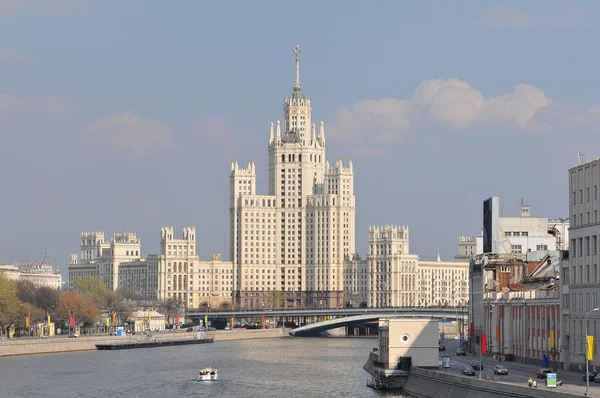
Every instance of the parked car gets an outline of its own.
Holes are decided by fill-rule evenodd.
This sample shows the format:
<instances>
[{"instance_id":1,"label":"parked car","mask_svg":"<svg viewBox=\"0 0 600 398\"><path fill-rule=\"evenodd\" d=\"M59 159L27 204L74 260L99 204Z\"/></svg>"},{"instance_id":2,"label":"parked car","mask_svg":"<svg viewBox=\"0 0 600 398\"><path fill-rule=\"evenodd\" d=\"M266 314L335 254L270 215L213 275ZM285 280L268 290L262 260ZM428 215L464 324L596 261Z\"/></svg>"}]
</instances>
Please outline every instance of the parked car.
<instances>
[{"instance_id":1,"label":"parked car","mask_svg":"<svg viewBox=\"0 0 600 398\"><path fill-rule=\"evenodd\" d=\"M466 356L466 352L463 348L459 348L456 352L456 356Z\"/></svg>"},{"instance_id":2,"label":"parked car","mask_svg":"<svg viewBox=\"0 0 600 398\"><path fill-rule=\"evenodd\" d=\"M598 374L598 372L593 371L589 371L591 372L587 373L587 379L590 381L595 381L595 378ZM586 381L586 373L582 374L582 380L585 381Z\"/></svg>"},{"instance_id":3,"label":"parked car","mask_svg":"<svg viewBox=\"0 0 600 398\"><path fill-rule=\"evenodd\" d=\"M552 370L549 368L541 368L537 371L536 376L536 378L542 379L546 379L548 373L552 373Z\"/></svg>"},{"instance_id":4,"label":"parked car","mask_svg":"<svg viewBox=\"0 0 600 398\"><path fill-rule=\"evenodd\" d=\"M495 375L508 375L508 369L503 365L495 365L493 371Z\"/></svg>"},{"instance_id":5,"label":"parked car","mask_svg":"<svg viewBox=\"0 0 600 398\"><path fill-rule=\"evenodd\" d=\"M595 376L594 381L596 383L600 383L600 374L599 374Z\"/></svg>"},{"instance_id":6,"label":"parked car","mask_svg":"<svg viewBox=\"0 0 600 398\"><path fill-rule=\"evenodd\" d=\"M439 351L446 351L446 347L444 345L440 345L439 347Z\"/></svg>"},{"instance_id":7,"label":"parked car","mask_svg":"<svg viewBox=\"0 0 600 398\"><path fill-rule=\"evenodd\" d=\"M475 375L476 373L475 369L471 366L464 367L466 368L461 369L461 374L471 376Z\"/></svg>"},{"instance_id":8,"label":"parked car","mask_svg":"<svg viewBox=\"0 0 600 398\"><path fill-rule=\"evenodd\" d=\"M483 370L483 364L479 364L481 363L477 360L474 360L470 362L470 366L474 368L472 369L479 370Z\"/></svg>"}]
</instances>

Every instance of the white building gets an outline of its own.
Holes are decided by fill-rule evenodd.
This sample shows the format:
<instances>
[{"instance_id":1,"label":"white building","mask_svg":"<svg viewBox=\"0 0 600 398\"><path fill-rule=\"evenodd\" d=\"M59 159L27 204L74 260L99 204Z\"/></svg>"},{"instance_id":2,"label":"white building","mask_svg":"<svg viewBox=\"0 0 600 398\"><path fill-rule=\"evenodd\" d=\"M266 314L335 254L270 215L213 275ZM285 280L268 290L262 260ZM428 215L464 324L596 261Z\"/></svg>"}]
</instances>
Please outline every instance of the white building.
<instances>
[{"instance_id":1,"label":"white building","mask_svg":"<svg viewBox=\"0 0 600 398\"><path fill-rule=\"evenodd\" d=\"M439 253L437 261L421 261L418 256L409 252L409 229L405 226L375 226L369 228L369 252L366 261L355 261L356 275L366 274L366 290L358 290L357 296L367 298L367 307L418 307L463 306L467 304L469 292L468 282L469 272L469 264L465 262L442 262ZM361 288L363 279L356 278L348 285L348 289L355 287Z\"/></svg>"},{"instance_id":2,"label":"white building","mask_svg":"<svg viewBox=\"0 0 600 398\"><path fill-rule=\"evenodd\" d=\"M11 265L0 265L0 272L3 272L10 280L22 280L29 281L38 286L45 286L60 290L62 287L62 277L60 272L52 270L44 270L44 272L36 272L33 270L25 270L21 269L17 266Z\"/></svg>"},{"instance_id":3,"label":"white building","mask_svg":"<svg viewBox=\"0 0 600 398\"><path fill-rule=\"evenodd\" d=\"M79 260L76 254L70 254L69 277L70 287L73 288L73 281L78 277L82 277L88 275L96 275L107 285L110 290L116 290L119 286L119 267L121 263L128 263L134 261L139 261L141 257L140 242L135 233L115 233L111 241L109 242L105 240L103 232L85 232L81 234L80 253Z\"/></svg>"},{"instance_id":4,"label":"white building","mask_svg":"<svg viewBox=\"0 0 600 398\"><path fill-rule=\"evenodd\" d=\"M111 290L125 289L148 300L161 300L176 299L189 308L211 307L216 308L230 308L232 304L233 278L233 264L229 261L223 261L220 255L213 255L209 261L200 261L196 253L196 232L194 227L184 227L180 238L175 237L173 227L161 227L160 254L152 254L145 257L140 256L141 250L140 243L135 234L116 234L111 242L104 241L104 232L83 233L81 243L81 262L76 254L70 254L69 277L69 287L74 288L74 279L88 275L98 276Z\"/></svg>"},{"instance_id":5,"label":"white building","mask_svg":"<svg viewBox=\"0 0 600 398\"><path fill-rule=\"evenodd\" d=\"M416 305L418 292L418 256L409 254L409 231L407 226L382 226L382 227L369 227L369 252L368 256L369 294L368 307L388 307L395 306L406 307Z\"/></svg>"},{"instance_id":6,"label":"white building","mask_svg":"<svg viewBox=\"0 0 600 398\"><path fill-rule=\"evenodd\" d=\"M339 158L332 167L326 159L326 142L323 121L318 134L311 118L311 99L303 94L300 83L299 64L300 47L294 49L296 56L295 80L292 95L285 98L283 104L284 120L271 125L268 142L269 166L268 195L257 195L255 163L250 161L247 168L240 168L237 161L232 162L230 178L230 199L231 253L235 298L242 307L258 306L275 294L282 294L287 300L300 305L334 307L344 304L343 274L345 261L354 254L355 202L353 191L353 168L351 160L346 167Z\"/></svg>"},{"instance_id":7,"label":"white building","mask_svg":"<svg viewBox=\"0 0 600 398\"><path fill-rule=\"evenodd\" d=\"M161 227L160 254L158 257L158 266L156 270L150 270L151 278L156 278L158 294L158 300L164 300L174 298L183 303L189 308L197 308L199 304L194 300L195 287L194 282L198 274L199 258L196 254L196 232L194 227L187 227L183 229L181 238L175 238L173 227Z\"/></svg>"},{"instance_id":8,"label":"white building","mask_svg":"<svg viewBox=\"0 0 600 398\"><path fill-rule=\"evenodd\" d=\"M137 310L133 312L129 318L133 320L134 326L134 332L142 332L148 329L152 331L160 331L165 330L166 320L165 315L152 310L144 311Z\"/></svg>"},{"instance_id":9,"label":"white building","mask_svg":"<svg viewBox=\"0 0 600 398\"><path fill-rule=\"evenodd\" d=\"M418 282L419 280L417 306L422 307L463 307L468 304L469 296L469 262L442 262L438 255L438 261L418 261Z\"/></svg>"},{"instance_id":10,"label":"white building","mask_svg":"<svg viewBox=\"0 0 600 398\"><path fill-rule=\"evenodd\" d=\"M513 253L517 254L529 252L551 250L549 251L564 250L568 250L569 236L569 219L549 219L546 217L535 217L531 215L531 206L522 203L521 206L520 214L516 216L499 216L497 226L493 227L496 231L498 239L497 246L497 254ZM476 254L484 254L483 241L483 234L476 237ZM459 253L461 253L461 243L459 239Z\"/></svg>"},{"instance_id":11,"label":"white building","mask_svg":"<svg viewBox=\"0 0 600 398\"><path fill-rule=\"evenodd\" d=\"M562 329L564 333L561 338L564 355L565 367L575 370L585 370L585 358L582 354L586 353L586 325L588 334L596 337L594 341L594 357L590 364L590 370L600 370L600 359L598 354L600 347L598 336L600 335L600 311L592 311L600 306L600 276L598 265L600 261L598 247L600 236L600 221L598 214L600 207L600 201L598 197L598 185L600 185L600 160L595 160L581 164L569 169L569 200L570 236L569 261L564 261L560 280L561 284Z\"/></svg>"},{"instance_id":12,"label":"white building","mask_svg":"<svg viewBox=\"0 0 600 398\"><path fill-rule=\"evenodd\" d=\"M475 237L465 236L460 236L458 240L458 253L455 257L455 261L460 262L469 262L477 253L477 240Z\"/></svg>"}]
</instances>

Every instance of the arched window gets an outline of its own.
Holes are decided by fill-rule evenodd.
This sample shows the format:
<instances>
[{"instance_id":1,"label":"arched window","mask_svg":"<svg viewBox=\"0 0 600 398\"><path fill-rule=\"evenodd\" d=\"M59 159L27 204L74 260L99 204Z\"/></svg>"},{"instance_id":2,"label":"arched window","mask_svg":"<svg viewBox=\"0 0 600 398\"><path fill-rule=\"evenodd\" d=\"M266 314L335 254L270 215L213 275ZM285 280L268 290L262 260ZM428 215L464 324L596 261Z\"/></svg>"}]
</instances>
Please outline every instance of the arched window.
<instances>
[{"instance_id":1,"label":"arched window","mask_svg":"<svg viewBox=\"0 0 600 398\"><path fill-rule=\"evenodd\" d=\"M282 163L285 163L285 154L282 154Z\"/></svg>"},{"instance_id":2,"label":"arched window","mask_svg":"<svg viewBox=\"0 0 600 398\"><path fill-rule=\"evenodd\" d=\"M299 161L301 164L302 160L302 156L303 155L299 154Z\"/></svg>"},{"instance_id":3,"label":"arched window","mask_svg":"<svg viewBox=\"0 0 600 398\"><path fill-rule=\"evenodd\" d=\"M292 162L292 155L290 154L288 154L288 162Z\"/></svg>"}]
</instances>

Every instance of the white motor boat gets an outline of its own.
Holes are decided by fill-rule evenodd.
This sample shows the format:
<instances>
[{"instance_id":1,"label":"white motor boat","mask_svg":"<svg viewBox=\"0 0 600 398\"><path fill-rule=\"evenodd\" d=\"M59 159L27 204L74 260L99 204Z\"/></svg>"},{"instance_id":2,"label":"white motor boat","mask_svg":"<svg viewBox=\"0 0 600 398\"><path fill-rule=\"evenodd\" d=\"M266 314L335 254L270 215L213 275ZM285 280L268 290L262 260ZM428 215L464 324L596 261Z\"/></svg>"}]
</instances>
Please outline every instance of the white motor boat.
<instances>
[{"instance_id":1,"label":"white motor boat","mask_svg":"<svg viewBox=\"0 0 600 398\"><path fill-rule=\"evenodd\" d=\"M219 376L218 371L217 369L209 368L205 368L200 371L197 380L199 382L215 382L219 380Z\"/></svg>"}]
</instances>

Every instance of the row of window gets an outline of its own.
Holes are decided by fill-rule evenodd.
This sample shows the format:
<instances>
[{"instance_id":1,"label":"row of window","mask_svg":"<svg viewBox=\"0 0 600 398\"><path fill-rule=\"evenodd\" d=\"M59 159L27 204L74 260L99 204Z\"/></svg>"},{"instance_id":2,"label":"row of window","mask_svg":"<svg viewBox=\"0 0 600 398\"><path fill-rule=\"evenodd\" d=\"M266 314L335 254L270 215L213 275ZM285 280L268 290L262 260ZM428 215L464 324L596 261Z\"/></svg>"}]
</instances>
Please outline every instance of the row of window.
<instances>
[{"instance_id":1,"label":"row of window","mask_svg":"<svg viewBox=\"0 0 600 398\"><path fill-rule=\"evenodd\" d=\"M590 202L591 201L593 196L593 200L597 200L598 198L598 189L597 185L594 185L592 190L589 186L585 189L585 196L586 202ZM577 191L572 191L571 200L571 204L573 205L577 204L577 198L580 205L581 204L583 203L584 195L584 190L582 189L578 190L579 195L577 195Z\"/></svg>"}]
</instances>

